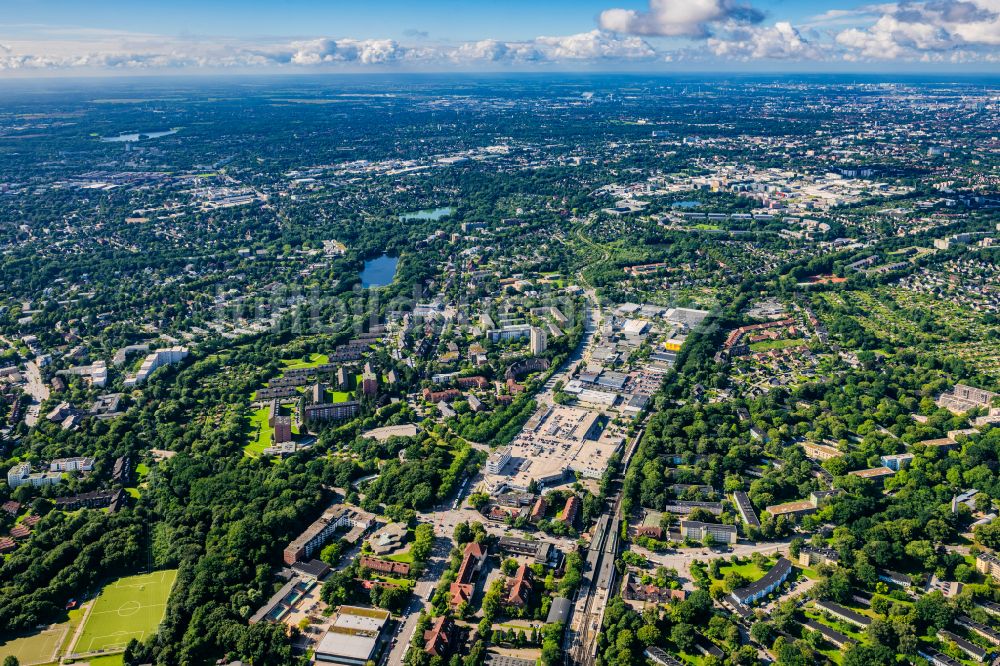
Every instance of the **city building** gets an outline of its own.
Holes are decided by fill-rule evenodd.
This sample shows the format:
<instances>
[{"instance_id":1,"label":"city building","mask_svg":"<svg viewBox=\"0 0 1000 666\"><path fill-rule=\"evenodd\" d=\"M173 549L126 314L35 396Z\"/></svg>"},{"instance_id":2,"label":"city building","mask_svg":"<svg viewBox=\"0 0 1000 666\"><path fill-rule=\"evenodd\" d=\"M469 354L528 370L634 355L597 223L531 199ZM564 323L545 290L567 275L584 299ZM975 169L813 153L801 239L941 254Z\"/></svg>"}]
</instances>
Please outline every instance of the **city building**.
<instances>
[{"instance_id":1,"label":"city building","mask_svg":"<svg viewBox=\"0 0 1000 666\"><path fill-rule=\"evenodd\" d=\"M878 486L884 485L885 479L895 474L892 469L883 466L867 469L852 471L848 474L864 479L872 480Z\"/></svg>"},{"instance_id":2,"label":"city building","mask_svg":"<svg viewBox=\"0 0 1000 666\"><path fill-rule=\"evenodd\" d=\"M300 409L301 423L308 424L329 421L338 421L350 419L360 413L360 404L356 401L347 401L347 402L311 405L303 405Z\"/></svg>"},{"instance_id":3,"label":"city building","mask_svg":"<svg viewBox=\"0 0 1000 666\"><path fill-rule=\"evenodd\" d=\"M506 446L492 452L488 459L485 466L486 473L493 474L500 474L510 460L512 447Z\"/></svg>"},{"instance_id":4,"label":"city building","mask_svg":"<svg viewBox=\"0 0 1000 666\"><path fill-rule=\"evenodd\" d=\"M479 543L471 542L465 545L462 561L456 575L456 581L449 586L450 604L455 607L464 602L469 602L472 598L475 587L474 582L486 559L486 551Z\"/></svg>"},{"instance_id":5,"label":"city building","mask_svg":"<svg viewBox=\"0 0 1000 666\"><path fill-rule=\"evenodd\" d=\"M937 637L943 641L954 643L958 648L977 661L981 662L986 661L991 654L991 652L978 646L970 641L947 630L942 629L937 632Z\"/></svg>"},{"instance_id":6,"label":"city building","mask_svg":"<svg viewBox=\"0 0 1000 666\"><path fill-rule=\"evenodd\" d=\"M368 556L361 556L360 561L361 567L369 569L377 573L395 576L409 576L411 568L409 564L404 562L399 562Z\"/></svg>"},{"instance_id":7,"label":"city building","mask_svg":"<svg viewBox=\"0 0 1000 666\"><path fill-rule=\"evenodd\" d=\"M791 571L791 562L782 556L777 561L763 577L751 584L733 591L730 598L735 602L742 605L750 605L772 593L786 580Z\"/></svg>"},{"instance_id":8,"label":"city building","mask_svg":"<svg viewBox=\"0 0 1000 666\"><path fill-rule=\"evenodd\" d=\"M831 446L810 442L804 442L801 444L807 457L814 460L823 461L843 456L842 452Z\"/></svg>"},{"instance_id":9,"label":"city building","mask_svg":"<svg viewBox=\"0 0 1000 666\"><path fill-rule=\"evenodd\" d=\"M871 623L871 618L854 611L834 602L822 600L815 601L815 607L819 610L844 621L862 628L867 628Z\"/></svg>"},{"instance_id":10,"label":"city building","mask_svg":"<svg viewBox=\"0 0 1000 666\"><path fill-rule=\"evenodd\" d=\"M977 554L975 561L976 570L981 573L989 575L996 581L1000 582L1000 559L993 553L984 551Z\"/></svg>"},{"instance_id":11,"label":"city building","mask_svg":"<svg viewBox=\"0 0 1000 666\"><path fill-rule=\"evenodd\" d=\"M308 558L325 544L338 529L349 528L359 531L358 537L368 530L372 523L372 517L348 506L336 504L329 508L315 521L285 548L283 558L285 563L289 565Z\"/></svg>"},{"instance_id":12,"label":"city building","mask_svg":"<svg viewBox=\"0 0 1000 666\"><path fill-rule=\"evenodd\" d=\"M390 612L379 609L342 606L337 609L336 618L331 627L315 647L313 655L316 662L325 663L342 664L348 666L362 666L375 659L380 637L390 618Z\"/></svg>"},{"instance_id":13,"label":"city building","mask_svg":"<svg viewBox=\"0 0 1000 666\"><path fill-rule=\"evenodd\" d=\"M378 389L378 379L375 373L367 366L365 370L362 374L361 383L361 390L364 395L369 396L376 396Z\"/></svg>"},{"instance_id":14,"label":"city building","mask_svg":"<svg viewBox=\"0 0 1000 666\"><path fill-rule=\"evenodd\" d=\"M523 563L518 568L515 575L508 585L506 601L508 605L520 608L526 607L530 601L533 590L533 575L527 564Z\"/></svg>"},{"instance_id":15,"label":"city building","mask_svg":"<svg viewBox=\"0 0 1000 666\"><path fill-rule=\"evenodd\" d=\"M578 513L580 508L580 499L575 495L570 495L567 499L563 509L557 519L564 524L572 526L575 522Z\"/></svg>"},{"instance_id":16,"label":"city building","mask_svg":"<svg viewBox=\"0 0 1000 666\"><path fill-rule=\"evenodd\" d=\"M799 551L798 562L802 567L810 567L820 565L835 566L839 564L840 555L836 550L829 548L802 546Z\"/></svg>"},{"instance_id":17,"label":"city building","mask_svg":"<svg viewBox=\"0 0 1000 666\"><path fill-rule=\"evenodd\" d=\"M761 525L758 517L746 492L742 491L735 491L733 494L733 500L744 523L751 527L759 528Z\"/></svg>"},{"instance_id":18,"label":"city building","mask_svg":"<svg viewBox=\"0 0 1000 666\"><path fill-rule=\"evenodd\" d=\"M854 644L853 640L841 633L812 619L807 619L800 624L805 627L813 631L819 632L823 637L827 641L836 647L842 649Z\"/></svg>"},{"instance_id":19,"label":"city building","mask_svg":"<svg viewBox=\"0 0 1000 666\"><path fill-rule=\"evenodd\" d=\"M14 466L8 471L7 478L8 486L12 489L25 485L29 485L35 487L43 487L57 484L62 481L62 474L48 471L31 473L31 464L27 462L23 462Z\"/></svg>"},{"instance_id":20,"label":"city building","mask_svg":"<svg viewBox=\"0 0 1000 666\"><path fill-rule=\"evenodd\" d=\"M94 462L93 458L85 457L74 457L72 458L63 458L55 459L50 462L49 469L50 472L87 472L92 471Z\"/></svg>"},{"instance_id":21,"label":"city building","mask_svg":"<svg viewBox=\"0 0 1000 666\"><path fill-rule=\"evenodd\" d=\"M161 367L178 363L188 356L189 351L186 347L178 346L157 350L149 354L142 363L137 373L125 377L124 384L127 387L132 387L144 383L155 370Z\"/></svg>"},{"instance_id":22,"label":"city building","mask_svg":"<svg viewBox=\"0 0 1000 666\"><path fill-rule=\"evenodd\" d=\"M732 525L715 524L696 521L680 521L680 530L682 538L701 542L706 536L710 536L716 543L729 544L736 544L738 536L737 528Z\"/></svg>"},{"instance_id":23,"label":"city building","mask_svg":"<svg viewBox=\"0 0 1000 666\"><path fill-rule=\"evenodd\" d=\"M450 617L442 615L435 619L430 628L424 632L424 650L427 654L444 659L454 651L458 642L456 626Z\"/></svg>"},{"instance_id":24,"label":"city building","mask_svg":"<svg viewBox=\"0 0 1000 666\"><path fill-rule=\"evenodd\" d=\"M900 454L886 455L879 458L883 466L895 472L897 472L908 467L914 458L914 455L910 453L904 453Z\"/></svg>"},{"instance_id":25,"label":"city building","mask_svg":"<svg viewBox=\"0 0 1000 666\"><path fill-rule=\"evenodd\" d=\"M547 348L547 334L545 330L539 327L531 327L529 345L530 353L535 356L539 356L545 352Z\"/></svg>"}]
</instances>

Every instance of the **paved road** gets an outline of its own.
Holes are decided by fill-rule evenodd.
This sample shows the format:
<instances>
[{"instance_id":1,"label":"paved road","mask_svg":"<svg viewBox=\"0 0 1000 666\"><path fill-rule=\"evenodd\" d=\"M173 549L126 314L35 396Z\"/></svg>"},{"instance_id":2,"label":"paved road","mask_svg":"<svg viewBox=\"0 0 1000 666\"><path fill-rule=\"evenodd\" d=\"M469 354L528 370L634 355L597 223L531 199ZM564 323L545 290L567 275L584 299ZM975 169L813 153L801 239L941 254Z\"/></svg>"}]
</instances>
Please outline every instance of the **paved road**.
<instances>
[{"instance_id":1,"label":"paved road","mask_svg":"<svg viewBox=\"0 0 1000 666\"><path fill-rule=\"evenodd\" d=\"M447 534L447 538L436 538L432 555L423 574L416 584L409 603L402 614L400 627L395 638L395 642L388 654L381 662L386 666L394 666L405 663L403 657L415 631L421 610L429 607L428 595L435 588L448 563L448 556L452 547L451 534Z\"/></svg>"},{"instance_id":2,"label":"paved road","mask_svg":"<svg viewBox=\"0 0 1000 666\"><path fill-rule=\"evenodd\" d=\"M35 425L39 418L39 414L40 404L49 398L49 389L45 385L42 379L39 367L33 360L26 363L26 381L25 392L32 397L33 401L32 405L27 408L25 415L25 422L29 427Z\"/></svg>"}]
</instances>

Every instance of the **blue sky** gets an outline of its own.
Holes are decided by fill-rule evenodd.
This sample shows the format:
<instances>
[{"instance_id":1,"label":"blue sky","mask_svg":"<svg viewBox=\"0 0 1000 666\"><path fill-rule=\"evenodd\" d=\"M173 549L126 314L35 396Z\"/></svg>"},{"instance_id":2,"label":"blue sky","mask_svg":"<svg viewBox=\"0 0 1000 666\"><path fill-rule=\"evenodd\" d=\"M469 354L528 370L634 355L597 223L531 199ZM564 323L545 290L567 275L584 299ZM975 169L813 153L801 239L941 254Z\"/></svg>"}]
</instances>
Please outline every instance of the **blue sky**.
<instances>
[{"instance_id":1,"label":"blue sky","mask_svg":"<svg viewBox=\"0 0 1000 666\"><path fill-rule=\"evenodd\" d=\"M584 69L660 71L728 70L739 71L1000 71L1000 0L921 0L881 3L771 0L288 0L279 3L260 0L88 0L4 0L0 23L0 76L32 76L50 72L122 73L160 71L365 71L537 70Z\"/></svg>"}]
</instances>

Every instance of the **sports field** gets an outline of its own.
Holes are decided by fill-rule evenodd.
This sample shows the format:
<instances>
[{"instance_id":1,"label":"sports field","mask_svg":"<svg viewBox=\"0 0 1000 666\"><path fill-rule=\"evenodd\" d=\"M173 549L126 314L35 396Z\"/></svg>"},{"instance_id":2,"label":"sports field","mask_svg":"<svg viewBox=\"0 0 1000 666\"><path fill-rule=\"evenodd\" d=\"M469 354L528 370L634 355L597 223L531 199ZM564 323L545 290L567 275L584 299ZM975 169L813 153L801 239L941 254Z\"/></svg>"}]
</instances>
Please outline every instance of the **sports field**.
<instances>
[{"instance_id":1,"label":"sports field","mask_svg":"<svg viewBox=\"0 0 1000 666\"><path fill-rule=\"evenodd\" d=\"M87 617L85 626L72 652L78 654L88 653L100 650L122 650L132 637L142 641L154 633L164 616L168 597L177 575L177 570L166 570L141 575L125 577L107 585L102 591Z\"/></svg>"}]
</instances>

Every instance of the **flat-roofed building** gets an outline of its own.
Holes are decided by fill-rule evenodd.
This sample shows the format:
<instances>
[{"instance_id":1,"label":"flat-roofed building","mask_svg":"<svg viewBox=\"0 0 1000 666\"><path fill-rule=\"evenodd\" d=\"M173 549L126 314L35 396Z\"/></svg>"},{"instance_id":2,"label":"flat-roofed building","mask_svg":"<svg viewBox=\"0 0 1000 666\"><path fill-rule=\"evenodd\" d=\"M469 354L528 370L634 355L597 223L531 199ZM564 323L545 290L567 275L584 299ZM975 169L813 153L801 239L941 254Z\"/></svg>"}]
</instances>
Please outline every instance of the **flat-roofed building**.
<instances>
[{"instance_id":1,"label":"flat-roofed building","mask_svg":"<svg viewBox=\"0 0 1000 666\"><path fill-rule=\"evenodd\" d=\"M346 401L348 402L310 405L304 405L301 409L301 421L306 424L318 422L346 420L355 417L360 411L360 403L356 401Z\"/></svg>"},{"instance_id":2,"label":"flat-roofed building","mask_svg":"<svg viewBox=\"0 0 1000 666\"><path fill-rule=\"evenodd\" d=\"M914 455L910 453L904 453L900 454L886 455L879 458L883 466L897 472L908 467L914 458Z\"/></svg>"},{"instance_id":3,"label":"flat-roofed building","mask_svg":"<svg viewBox=\"0 0 1000 666\"><path fill-rule=\"evenodd\" d=\"M831 446L810 442L803 442L801 445L804 450L807 457L814 460L823 461L838 457L842 457L843 453L837 449Z\"/></svg>"},{"instance_id":4,"label":"flat-roofed building","mask_svg":"<svg viewBox=\"0 0 1000 666\"><path fill-rule=\"evenodd\" d=\"M798 517L812 514L817 511L817 507L811 500L799 500L780 504L767 506L765 511L773 517L786 516Z\"/></svg>"},{"instance_id":5,"label":"flat-roofed building","mask_svg":"<svg viewBox=\"0 0 1000 666\"><path fill-rule=\"evenodd\" d=\"M510 460L512 447L505 446L492 452L487 461L485 467L486 473L493 474L500 474Z\"/></svg>"},{"instance_id":6,"label":"flat-roofed building","mask_svg":"<svg viewBox=\"0 0 1000 666\"><path fill-rule=\"evenodd\" d=\"M986 552L981 552L976 555L975 564L976 570L981 573L989 575L996 581L1000 581L1000 559L994 553Z\"/></svg>"},{"instance_id":7,"label":"flat-roofed building","mask_svg":"<svg viewBox=\"0 0 1000 666\"><path fill-rule=\"evenodd\" d=\"M372 517L345 505L335 504L329 508L284 549L284 562L290 565L307 558L324 545L329 538L339 529L349 527L367 531L372 523Z\"/></svg>"},{"instance_id":8,"label":"flat-roofed building","mask_svg":"<svg viewBox=\"0 0 1000 666\"><path fill-rule=\"evenodd\" d=\"M380 637L390 617L390 613L380 609L342 606L337 609L336 620L314 649L314 659L318 662L340 664L351 666L362 666L375 658Z\"/></svg>"},{"instance_id":9,"label":"flat-roofed building","mask_svg":"<svg viewBox=\"0 0 1000 666\"><path fill-rule=\"evenodd\" d=\"M872 468L852 471L848 474L861 478L870 480L880 486L884 484L885 479L895 474L893 470L886 466Z\"/></svg>"},{"instance_id":10,"label":"flat-roofed building","mask_svg":"<svg viewBox=\"0 0 1000 666\"><path fill-rule=\"evenodd\" d=\"M697 521L680 521L680 529L682 538L697 541L702 541L706 536L710 536L716 543L735 544L738 538L737 528L732 525L728 525L709 523L705 523Z\"/></svg>"}]
</instances>

